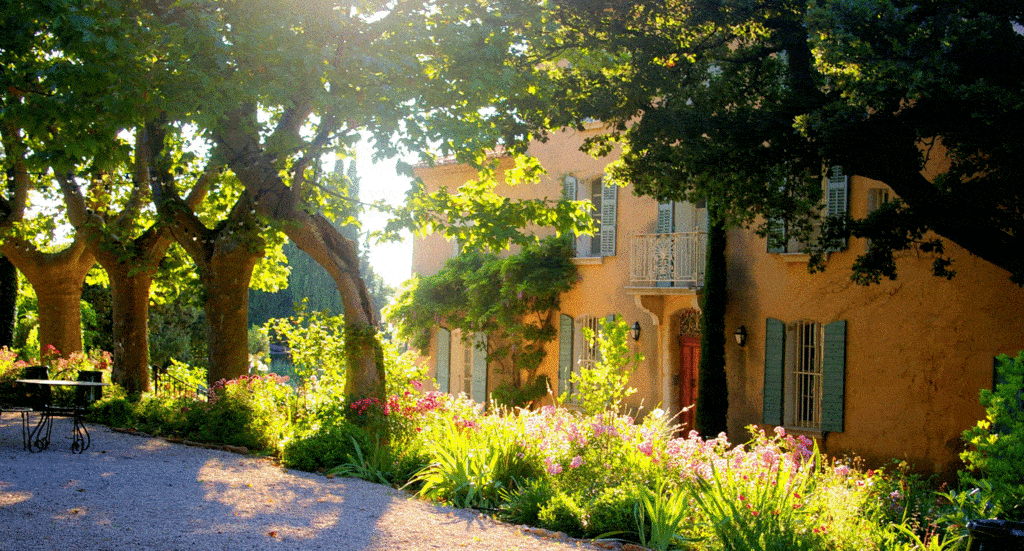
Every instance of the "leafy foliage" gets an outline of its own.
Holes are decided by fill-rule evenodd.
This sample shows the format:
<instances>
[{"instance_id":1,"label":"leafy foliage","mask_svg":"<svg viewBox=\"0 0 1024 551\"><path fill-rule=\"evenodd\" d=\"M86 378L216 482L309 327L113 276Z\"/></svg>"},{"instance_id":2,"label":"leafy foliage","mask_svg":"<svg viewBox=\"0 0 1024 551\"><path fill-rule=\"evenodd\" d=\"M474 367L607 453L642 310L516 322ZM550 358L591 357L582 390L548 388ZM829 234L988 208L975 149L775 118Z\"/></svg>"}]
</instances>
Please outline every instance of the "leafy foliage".
<instances>
[{"instance_id":1,"label":"leafy foliage","mask_svg":"<svg viewBox=\"0 0 1024 551\"><path fill-rule=\"evenodd\" d=\"M432 330L438 326L460 330L464 337L480 331L488 334L488 361L503 362L507 371L512 374L513 382L518 383L521 370L529 374L526 384L514 384L516 388L536 387L538 383L534 375L544 356L544 344L554 339L557 334L553 321L560 295L575 285L578 272L571 259L574 255L571 245L563 238L547 238L536 244L524 247L521 252L504 257L482 252L465 252L449 260L439 272L431 276L412 278L400 292L395 303L387 311L388 318L399 327L397 335L424 351L428 347Z\"/></svg>"},{"instance_id":2,"label":"leafy foliage","mask_svg":"<svg viewBox=\"0 0 1024 551\"><path fill-rule=\"evenodd\" d=\"M342 315L331 316L319 311L310 311L301 306L297 313L289 318L278 318L269 320L266 326L274 341L286 344L300 384L311 388L332 389L340 393L344 388L348 354L345 344L345 323ZM323 395L324 400L337 402L345 398L341 395Z\"/></svg>"},{"instance_id":3,"label":"leafy foliage","mask_svg":"<svg viewBox=\"0 0 1024 551\"><path fill-rule=\"evenodd\" d=\"M582 366L570 376L574 391L571 397L568 392L561 397L562 401L573 400L586 414L595 415L606 411L620 413L624 399L635 393L636 389L629 386L629 379L636 367L643 359L642 353L632 353L629 348L629 326L620 315L616 315L613 321L602 320L599 334L595 335L589 328L583 328L585 339L597 345L601 358L592 364Z\"/></svg>"},{"instance_id":4,"label":"leafy foliage","mask_svg":"<svg viewBox=\"0 0 1024 551\"><path fill-rule=\"evenodd\" d=\"M992 502L988 505L1007 518L1022 520L1024 516L1024 448L1024 351L1014 358L1002 354L998 359L997 374L999 380L994 392L986 388L980 391L980 400L986 411L986 418L973 427L964 431L964 439L973 447L960 455L970 470L961 473L961 482L984 489L982 499Z\"/></svg>"},{"instance_id":5,"label":"leafy foliage","mask_svg":"<svg viewBox=\"0 0 1024 551\"><path fill-rule=\"evenodd\" d=\"M1022 169L1018 144L1022 142L1021 68L1024 61L1023 15L1014 3L895 0L796 0L755 3L739 0L709 2L604 0L596 2L561 1L547 2L513 1L481 3L464 24L487 43L503 43L508 48L465 48L464 37L437 37L442 52L463 45L465 53L429 57L431 70L455 86L492 67L503 67L504 85L468 98L462 108L432 113L429 122L442 118L462 136L480 120L465 117L467 111L493 109L489 127L473 134L516 152L561 127L581 128L593 119L607 123L605 131L587 144L589 152L604 155L620 144L623 155L610 171L617 181L632 183L638 193L664 200L690 200L720 196L728 227L747 226L767 236L774 220L784 220L790 236L808 244L812 268L822 268L825 253L839 234L878 239L878 245L858 259L853 276L861 284L896 275L892 254L915 249L934 259L934 272L948 277L955 266L932 232L1009 271L1012 280L1024 284L1024 263L1009 251L1020 249L1022 199L1014 184ZM838 164L846 173L887 183L899 198L885 215L854 221L838 219L826 221L839 232L822 231L822 187L826 170Z\"/></svg>"}]
</instances>

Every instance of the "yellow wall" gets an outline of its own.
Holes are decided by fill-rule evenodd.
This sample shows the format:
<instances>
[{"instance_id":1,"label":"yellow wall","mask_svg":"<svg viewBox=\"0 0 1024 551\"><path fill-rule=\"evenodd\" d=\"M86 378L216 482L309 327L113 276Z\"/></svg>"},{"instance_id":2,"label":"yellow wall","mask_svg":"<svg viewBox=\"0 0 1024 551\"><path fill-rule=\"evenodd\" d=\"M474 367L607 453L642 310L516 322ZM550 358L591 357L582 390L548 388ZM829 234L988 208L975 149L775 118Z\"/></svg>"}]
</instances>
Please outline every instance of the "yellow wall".
<instances>
[{"instance_id":1,"label":"yellow wall","mask_svg":"<svg viewBox=\"0 0 1024 551\"><path fill-rule=\"evenodd\" d=\"M1024 290L1008 282L1008 274L946 242L958 276L949 281L930 275L931 258L923 253L904 253L898 261L899 279L868 287L857 286L849 280L852 261L867 246L863 240L852 239L847 250L830 255L825 273L808 274L805 256L767 254L765 240L744 229L728 233L729 303L726 330L729 335L742 324L750 336L742 349L729 337L726 350L730 397L729 430L732 440L743 441L746 426L762 420L765 319L771 317L788 323L803 319L823 323L847 319L845 426L843 433L815 434L828 454L859 454L873 464L904 458L920 469L949 472L956 467L960 433L984 414L978 403L978 389L991 386L993 356L1024 349L1024 327L1020 322L1024 307ZM679 357L679 313L698 306L693 292L679 289L631 290L629 286L630 239L634 234L655 232L657 203L651 198L635 197L630 187L619 189L616 256L578 262L581 278L576 287L562 297L561 312L571 316L621 314L629 324L640 321L643 337L633 346L647 357L630 381L640 391L630 399L630 406L651 408L660 405L674 413L687 404L677 404ZM499 188L501 194L516 198L561 197L563 176L574 175L582 181L600 176L609 159L595 160L577 150L581 141L596 129L581 133L567 131L530 150L548 171L540 185ZM415 240L413 271L422 274L435 273L457 248L437 235ZM418 171L430 190L444 184L451 190L476 175L463 167L448 165ZM855 218L866 215L867 189L884 185L854 176L850 181L850 212ZM557 385L558 339L550 343L542 370ZM501 380L494 366L490 366L489 391ZM457 369L460 343L452 343L453 369Z\"/></svg>"},{"instance_id":2,"label":"yellow wall","mask_svg":"<svg viewBox=\"0 0 1024 551\"><path fill-rule=\"evenodd\" d=\"M947 241L946 246L958 275L950 281L931 275L931 257L923 253L905 253L898 261L898 279L867 287L857 286L849 280L853 259L866 248L865 240L851 239L848 249L830 256L825 273L809 274L799 255L766 254L766 241L746 231L734 230L728 234L729 306L727 333L744 324L750 336L745 347L727 344L727 366L730 388L730 434L741 434L744 426L761 422L766 317L789 322L805 319L823 323L847 319L845 431L827 435L823 444L830 455L856 453L876 464L893 458L907 460L922 470L947 471L955 468L961 433L985 413L978 403L978 390L992 386L993 356L1024 349L1024 326L1020 322L1024 307L1024 291L1008 281L1008 274ZM855 218L866 215L867 189L883 184L854 176L850 186L851 213Z\"/></svg>"}]
</instances>

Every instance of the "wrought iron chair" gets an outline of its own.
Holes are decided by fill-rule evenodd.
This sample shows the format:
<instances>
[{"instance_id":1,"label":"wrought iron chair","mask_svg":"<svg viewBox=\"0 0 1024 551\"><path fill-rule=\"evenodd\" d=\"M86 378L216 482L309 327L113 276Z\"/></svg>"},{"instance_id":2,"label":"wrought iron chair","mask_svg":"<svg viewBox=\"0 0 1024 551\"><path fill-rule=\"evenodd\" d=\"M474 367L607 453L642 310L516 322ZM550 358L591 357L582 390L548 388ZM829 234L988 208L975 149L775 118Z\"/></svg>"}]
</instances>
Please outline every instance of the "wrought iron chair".
<instances>
[{"instance_id":1,"label":"wrought iron chair","mask_svg":"<svg viewBox=\"0 0 1024 551\"><path fill-rule=\"evenodd\" d=\"M47 400L45 405L41 410L41 418L30 438L32 451L42 451L49 446L52 429L52 422L54 417L65 417L73 420L71 453L82 453L90 447L91 438L84 422L84 416L90 404L101 397L102 387L81 386L75 388L74 402L70 405L57 405L50 403L49 389L44 390ZM86 371L78 372L77 380L87 382L102 382L102 371Z\"/></svg>"},{"instance_id":2,"label":"wrought iron chair","mask_svg":"<svg viewBox=\"0 0 1024 551\"><path fill-rule=\"evenodd\" d=\"M20 387L12 403L6 404L0 404L0 412L11 412L20 414L22 430L23 449L30 449L29 413L34 411L33 406L41 406L46 401L37 396L37 388L25 387L23 392ZM24 368L21 378L44 379L48 378L48 368L44 366L32 366Z\"/></svg>"}]
</instances>

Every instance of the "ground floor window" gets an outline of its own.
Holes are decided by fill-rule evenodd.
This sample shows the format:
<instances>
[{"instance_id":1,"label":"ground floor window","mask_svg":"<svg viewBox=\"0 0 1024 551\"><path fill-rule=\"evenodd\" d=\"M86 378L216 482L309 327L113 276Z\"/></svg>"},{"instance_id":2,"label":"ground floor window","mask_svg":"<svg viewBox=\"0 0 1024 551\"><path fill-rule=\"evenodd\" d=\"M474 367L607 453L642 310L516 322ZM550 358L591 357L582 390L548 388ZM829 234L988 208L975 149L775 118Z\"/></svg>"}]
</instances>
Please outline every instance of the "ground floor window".
<instances>
[{"instance_id":1,"label":"ground floor window","mask_svg":"<svg viewBox=\"0 0 1024 551\"><path fill-rule=\"evenodd\" d=\"M613 316L602 317L590 315L585 315L576 319L562 313L560 320L559 333L559 394L568 394L570 401L577 394L573 384L573 374L578 374L582 367L592 365L601 360L599 345L585 338L584 329L589 329L595 335L600 335L602 319L613 319Z\"/></svg>"},{"instance_id":2,"label":"ground floor window","mask_svg":"<svg viewBox=\"0 0 1024 551\"><path fill-rule=\"evenodd\" d=\"M782 425L792 428L819 431L841 432L843 428L845 390L846 334L846 322L842 320L823 325L811 320L801 320L787 324L779 320L769 318L766 323L763 421L767 424Z\"/></svg>"}]
</instances>

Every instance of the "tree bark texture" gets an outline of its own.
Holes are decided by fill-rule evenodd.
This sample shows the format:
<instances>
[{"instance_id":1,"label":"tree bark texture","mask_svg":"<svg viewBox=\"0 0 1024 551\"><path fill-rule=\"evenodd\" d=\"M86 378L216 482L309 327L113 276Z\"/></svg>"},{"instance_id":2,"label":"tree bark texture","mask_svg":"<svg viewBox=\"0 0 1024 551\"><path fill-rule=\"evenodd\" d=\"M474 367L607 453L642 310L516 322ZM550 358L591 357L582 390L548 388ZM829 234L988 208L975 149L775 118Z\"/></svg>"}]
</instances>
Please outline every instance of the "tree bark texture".
<instances>
[{"instance_id":1,"label":"tree bark texture","mask_svg":"<svg viewBox=\"0 0 1024 551\"><path fill-rule=\"evenodd\" d=\"M101 262L110 279L111 289L113 326L112 381L122 386L130 395L150 391L148 322L149 298L152 281L152 272L132 273L132 266L124 263L110 265Z\"/></svg>"},{"instance_id":2,"label":"tree bark texture","mask_svg":"<svg viewBox=\"0 0 1024 551\"><path fill-rule=\"evenodd\" d=\"M0 249L25 276L36 292L38 299L39 331L39 341L42 352L48 344L53 346L65 357L74 352L82 352L81 311L80 301L85 277L95 263L95 259L78 239L66 249L57 253L42 253L16 239L7 239Z\"/></svg>"},{"instance_id":3,"label":"tree bark texture","mask_svg":"<svg viewBox=\"0 0 1024 551\"><path fill-rule=\"evenodd\" d=\"M207 228L199 219L190 205L173 194L170 188L155 185L154 198L160 212L163 224L197 265L204 292L204 310L207 317L208 381L210 385L222 379L232 379L248 373L248 291L254 267L264 253L264 243L259 234L260 229L253 212L253 205L247 194L240 197L225 220L214 229Z\"/></svg>"},{"instance_id":4,"label":"tree bark texture","mask_svg":"<svg viewBox=\"0 0 1024 551\"><path fill-rule=\"evenodd\" d=\"M17 270L13 263L5 257L0 257L0 347L14 347L14 337L17 321L17 301L19 288Z\"/></svg>"},{"instance_id":5,"label":"tree bark texture","mask_svg":"<svg viewBox=\"0 0 1024 551\"><path fill-rule=\"evenodd\" d=\"M253 270L261 255L252 253L243 247L236 247L232 250L217 252L199 266L205 294L204 307L207 318L207 337L209 361L208 380L211 385L222 379L232 379L247 374L249 369L248 340L248 306L249 286Z\"/></svg>"}]
</instances>

